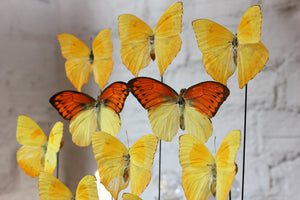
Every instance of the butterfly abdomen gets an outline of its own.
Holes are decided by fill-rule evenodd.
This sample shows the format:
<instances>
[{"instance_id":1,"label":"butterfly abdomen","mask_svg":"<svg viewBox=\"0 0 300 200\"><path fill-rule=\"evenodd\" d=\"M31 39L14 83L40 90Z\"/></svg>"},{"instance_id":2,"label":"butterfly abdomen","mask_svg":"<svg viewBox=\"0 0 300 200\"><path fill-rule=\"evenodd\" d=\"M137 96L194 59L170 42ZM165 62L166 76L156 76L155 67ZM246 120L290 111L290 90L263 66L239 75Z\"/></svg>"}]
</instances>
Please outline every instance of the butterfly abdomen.
<instances>
[{"instance_id":1,"label":"butterfly abdomen","mask_svg":"<svg viewBox=\"0 0 300 200\"><path fill-rule=\"evenodd\" d=\"M216 186L217 174L216 163L213 163L211 166L211 178L209 186L211 192L214 197L216 196Z\"/></svg>"},{"instance_id":2,"label":"butterfly abdomen","mask_svg":"<svg viewBox=\"0 0 300 200\"><path fill-rule=\"evenodd\" d=\"M149 37L150 49L150 56L153 61L155 60L155 50L154 45L155 47L154 43L155 39L155 35L153 34Z\"/></svg>"}]
</instances>

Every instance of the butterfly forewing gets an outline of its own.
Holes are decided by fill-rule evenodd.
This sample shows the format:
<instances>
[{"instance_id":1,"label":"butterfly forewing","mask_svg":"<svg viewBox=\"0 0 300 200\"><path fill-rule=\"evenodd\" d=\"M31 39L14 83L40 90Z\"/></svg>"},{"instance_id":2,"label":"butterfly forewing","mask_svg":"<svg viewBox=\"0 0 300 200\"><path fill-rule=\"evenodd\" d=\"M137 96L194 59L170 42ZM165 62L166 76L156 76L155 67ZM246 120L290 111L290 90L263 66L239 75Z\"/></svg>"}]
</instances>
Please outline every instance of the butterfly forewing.
<instances>
[{"instance_id":1,"label":"butterfly forewing","mask_svg":"<svg viewBox=\"0 0 300 200\"><path fill-rule=\"evenodd\" d=\"M214 158L210 152L200 140L194 136L189 134L180 136L180 141L179 158L182 169L182 186L186 195L187 199L197 199L206 200L210 195L210 183L212 176L212 172L211 168L214 162Z\"/></svg>"},{"instance_id":2,"label":"butterfly forewing","mask_svg":"<svg viewBox=\"0 0 300 200\"><path fill-rule=\"evenodd\" d=\"M242 44L253 43L257 43L260 41L261 33L261 20L262 22L261 10L260 6L256 5L249 8L244 14L240 22L237 32L238 43Z\"/></svg>"},{"instance_id":3,"label":"butterfly forewing","mask_svg":"<svg viewBox=\"0 0 300 200\"><path fill-rule=\"evenodd\" d=\"M71 199L73 196L71 192L68 187L67 187L60 181L52 175L46 172L41 172L39 176L39 193L41 200L62 200Z\"/></svg>"},{"instance_id":4,"label":"butterfly forewing","mask_svg":"<svg viewBox=\"0 0 300 200\"><path fill-rule=\"evenodd\" d=\"M230 93L228 88L224 85L216 82L212 82L211 81L207 82L203 82L195 85L187 89L183 95L184 99L193 107L195 108L201 113L205 115L210 118L211 118L215 115L222 103L226 100Z\"/></svg>"},{"instance_id":5,"label":"butterfly forewing","mask_svg":"<svg viewBox=\"0 0 300 200\"><path fill-rule=\"evenodd\" d=\"M89 175L88 175L83 178L82 178L78 184L75 197L76 197L76 200L97 200L99 199L98 196L96 180L95 176Z\"/></svg>"},{"instance_id":6,"label":"butterfly forewing","mask_svg":"<svg viewBox=\"0 0 300 200\"><path fill-rule=\"evenodd\" d=\"M67 120L69 120L88 107L93 105L96 102L93 98L88 95L79 92L73 91L62 91L52 96L49 101L57 110L62 117Z\"/></svg>"}]
</instances>

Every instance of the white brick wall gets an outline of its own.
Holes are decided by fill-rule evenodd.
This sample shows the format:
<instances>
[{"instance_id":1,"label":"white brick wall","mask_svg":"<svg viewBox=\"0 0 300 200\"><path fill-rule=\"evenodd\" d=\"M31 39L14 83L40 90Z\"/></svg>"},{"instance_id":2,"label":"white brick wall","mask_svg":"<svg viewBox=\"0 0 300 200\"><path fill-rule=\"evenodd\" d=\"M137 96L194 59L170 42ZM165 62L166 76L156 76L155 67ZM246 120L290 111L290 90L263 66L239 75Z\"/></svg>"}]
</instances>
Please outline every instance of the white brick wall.
<instances>
[{"instance_id":1,"label":"white brick wall","mask_svg":"<svg viewBox=\"0 0 300 200\"><path fill-rule=\"evenodd\" d=\"M74 34L89 45L98 32L105 28L112 28L114 68L109 83L119 80L128 81L132 76L123 64L120 57L117 19L120 14L131 13L141 18L153 28L165 9L175 1L171 0L160 1L132 0L104 1L105 0L75 1L67 0L63 1L37 0L20 1L16 0L1 0L0 5L0 86L1 90L0 109L1 138L0 143L0 180L0 199L38 199L38 180L29 177L21 171L16 161L16 153L20 146L16 141L15 136L18 115L25 114L34 119L47 134L58 119L66 122L64 135L65 145L60 154L60 177L74 192L78 182L84 175L94 173L97 167L91 148L80 148L74 145L68 132L68 122L62 119L47 101L56 92L67 89L74 89L65 75L64 60L61 55L56 35L63 32ZM164 81L178 91L193 84L211 79L205 72L201 59L202 54L198 48L191 23L195 19L206 18L216 21L235 33L243 13L253 4L261 4L263 17L262 30L262 40L269 50L270 58L265 68L249 85L248 90L249 100L248 110L247 149L245 199L269 200L297 199L300 182L300 130L300 88L299 48L300 24L299 0L249 1L245 0L237 1L231 0L227 1L191 0L184 2L183 27L181 36L183 41L181 51L166 71ZM238 88L236 73L227 82L232 93L212 120L216 139L217 148L230 130L243 128L244 91ZM131 146L142 135L152 133L148 120L147 113L132 96L129 96L121 116L123 124L118 138L126 144L126 130ZM181 169L178 160L178 137L176 136L172 143L163 142L162 153L162 163L163 178L168 182L163 182L162 199L168 199L172 193L182 194L181 188L172 187L176 179L180 181ZM155 157L150 185L142 195L143 199L154 199L157 195L158 157ZM243 151L239 150L237 159L239 170L234 184L233 197L239 196L236 190L240 189ZM152 63L139 74L159 78L156 63ZM91 80L82 90L95 98L98 93L98 86ZM210 139L207 145L214 152L214 139Z\"/></svg>"}]
</instances>

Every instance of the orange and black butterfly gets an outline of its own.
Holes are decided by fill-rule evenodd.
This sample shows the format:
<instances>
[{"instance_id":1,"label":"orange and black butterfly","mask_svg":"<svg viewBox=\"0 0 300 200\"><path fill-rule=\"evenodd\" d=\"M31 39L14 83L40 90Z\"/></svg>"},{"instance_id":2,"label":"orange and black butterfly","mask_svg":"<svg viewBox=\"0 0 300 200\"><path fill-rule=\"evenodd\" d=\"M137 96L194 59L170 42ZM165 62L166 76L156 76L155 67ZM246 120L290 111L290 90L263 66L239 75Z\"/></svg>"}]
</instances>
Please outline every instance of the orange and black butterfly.
<instances>
[{"instance_id":1,"label":"orange and black butterfly","mask_svg":"<svg viewBox=\"0 0 300 200\"><path fill-rule=\"evenodd\" d=\"M73 142L79 146L87 146L91 143L91 139L92 133L96 130L97 126L99 130L107 132L114 136L116 136L121 126L121 121L119 115L123 108L125 100L129 93L126 83L122 82L115 82L108 86L99 96L96 100L88 95L80 92L72 91L63 91L56 94L50 98L50 102L57 110L63 118L70 121L69 130L72 135Z\"/></svg>"},{"instance_id":2,"label":"orange and black butterfly","mask_svg":"<svg viewBox=\"0 0 300 200\"><path fill-rule=\"evenodd\" d=\"M181 89L179 96L177 92L167 85L154 79L145 77L138 77L129 81L128 86L133 94L144 108L148 110L148 117L150 121L153 133L154 133L161 139L165 141L171 141L178 131L179 127L187 133L196 135L204 144L212 134L212 125L210 120L216 113L221 105L229 95L229 89L224 85L217 82L209 81L196 84L187 89Z\"/></svg>"}]
</instances>

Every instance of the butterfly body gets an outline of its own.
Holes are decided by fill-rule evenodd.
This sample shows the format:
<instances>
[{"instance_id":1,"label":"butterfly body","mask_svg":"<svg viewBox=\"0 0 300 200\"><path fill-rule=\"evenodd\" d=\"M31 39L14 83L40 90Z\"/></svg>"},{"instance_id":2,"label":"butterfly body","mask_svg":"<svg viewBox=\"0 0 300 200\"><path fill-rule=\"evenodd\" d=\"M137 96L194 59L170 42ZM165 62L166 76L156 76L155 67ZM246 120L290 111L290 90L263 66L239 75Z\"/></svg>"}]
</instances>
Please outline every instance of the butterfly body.
<instances>
[{"instance_id":1,"label":"butterfly body","mask_svg":"<svg viewBox=\"0 0 300 200\"><path fill-rule=\"evenodd\" d=\"M179 95L169 86L154 79L145 77L140 77L132 79L128 82L128 86L133 94L144 108L148 110L148 117L150 121L153 133L154 133L161 139L167 141L171 141L173 137L177 134L179 128L185 130L189 133L197 135L205 143L212 133L212 127L210 118L214 116L221 104L225 101L229 94L229 91L227 87L221 84L214 82L205 82L194 85L187 89L182 89Z\"/></svg>"},{"instance_id":2,"label":"butterfly body","mask_svg":"<svg viewBox=\"0 0 300 200\"><path fill-rule=\"evenodd\" d=\"M118 133L121 126L121 122L119 114L122 110L126 99L129 93L126 83L122 82L115 82L110 85L100 94L96 100L88 95L80 92L72 91L63 91L56 94L51 97L49 101L57 110L61 116L67 120L70 120L69 130L72 135L73 142L79 146L88 146L91 141L91 136L98 126L99 130L104 130L109 133L115 136Z\"/></svg>"}]
</instances>

